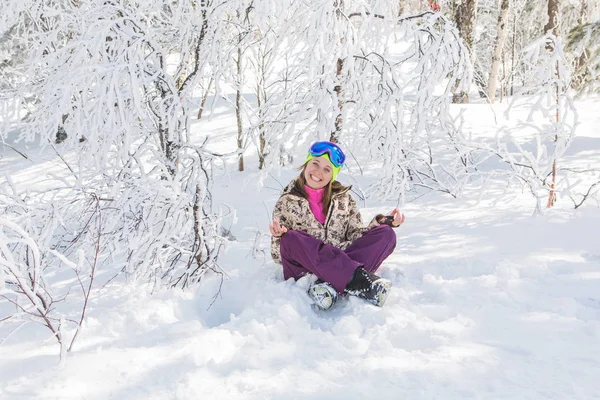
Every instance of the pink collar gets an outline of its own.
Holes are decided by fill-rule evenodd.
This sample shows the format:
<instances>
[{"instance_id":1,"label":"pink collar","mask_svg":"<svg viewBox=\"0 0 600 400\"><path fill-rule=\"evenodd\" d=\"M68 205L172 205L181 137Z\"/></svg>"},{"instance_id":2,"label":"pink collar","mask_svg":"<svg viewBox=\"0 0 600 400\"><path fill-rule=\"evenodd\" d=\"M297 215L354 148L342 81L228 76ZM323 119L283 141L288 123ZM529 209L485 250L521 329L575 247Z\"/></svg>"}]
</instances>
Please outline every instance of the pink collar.
<instances>
[{"instance_id":1,"label":"pink collar","mask_svg":"<svg viewBox=\"0 0 600 400\"><path fill-rule=\"evenodd\" d=\"M308 185L305 185L305 190L308 196L308 200L310 208L314 215L317 220L322 224L325 224L326 216L323 210L323 199L325 188L317 189L310 188Z\"/></svg>"},{"instance_id":2,"label":"pink collar","mask_svg":"<svg viewBox=\"0 0 600 400\"><path fill-rule=\"evenodd\" d=\"M314 189L310 187L307 185L304 186L305 190L309 196L310 197L314 196L318 196L321 200L322 199L325 189L325 187L324 187L320 189Z\"/></svg>"}]
</instances>

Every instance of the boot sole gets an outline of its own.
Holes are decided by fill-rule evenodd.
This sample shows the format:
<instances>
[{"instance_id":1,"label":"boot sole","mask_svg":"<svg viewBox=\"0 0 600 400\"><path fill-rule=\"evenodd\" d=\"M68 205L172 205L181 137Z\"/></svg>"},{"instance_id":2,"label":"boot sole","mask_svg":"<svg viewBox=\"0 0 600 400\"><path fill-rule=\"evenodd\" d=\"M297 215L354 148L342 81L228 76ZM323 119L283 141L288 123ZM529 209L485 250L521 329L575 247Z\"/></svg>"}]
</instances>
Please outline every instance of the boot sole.
<instances>
[{"instance_id":1,"label":"boot sole","mask_svg":"<svg viewBox=\"0 0 600 400\"><path fill-rule=\"evenodd\" d=\"M371 298L371 297L363 292L355 291L345 291L349 294L360 298L369 302L370 303L382 308L386 301L392 286L392 282L386 279L381 278L373 282L373 286L377 292L375 296Z\"/></svg>"},{"instance_id":2,"label":"boot sole","mask_svg":"<svg viewBox=\"0 0 600 400\"><path fill-rule=\"evenodd\" d=\"M311 286L307 292L309 296L314 302L315 306L320 310L327 310L331 308L336 303L337 297L332 295L330 291L323 287L318 286Z\"/></svg>"},{"instance_id":3,"label":"boot sole","mask_svg":"<svg viewBox=\"0 0 600 400\"><path fill-rule=\"evenodd\" d=\"M374 285L378 286L378 294L376 298L368 301L377 306L383 307L388 297L392 285L391 281L385 279L381 279L374 282Z\"/></svg>"}]
</instances>

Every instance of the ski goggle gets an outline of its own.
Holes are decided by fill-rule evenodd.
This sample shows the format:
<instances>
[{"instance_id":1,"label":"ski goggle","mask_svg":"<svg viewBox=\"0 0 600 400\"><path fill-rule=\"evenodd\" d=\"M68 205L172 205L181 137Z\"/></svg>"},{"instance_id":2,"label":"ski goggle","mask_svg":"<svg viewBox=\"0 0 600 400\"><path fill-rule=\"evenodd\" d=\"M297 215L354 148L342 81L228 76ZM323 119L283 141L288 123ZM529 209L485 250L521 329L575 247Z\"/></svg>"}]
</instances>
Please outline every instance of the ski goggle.
<instances>
[{"instance_id":1,"label":"ski goggle","mask_svg":"<svg viewBox=\"0 0 600 400\"><path fill-rule=\"evenodd\" d=\"M315 157L319 157L327 154L331 163L338 168L342 167L345 161L345 155L341 149L335 144L331 142L325 141L317 142L312 145L309 150L309 155Z\"/></svg>"}]
</instances>

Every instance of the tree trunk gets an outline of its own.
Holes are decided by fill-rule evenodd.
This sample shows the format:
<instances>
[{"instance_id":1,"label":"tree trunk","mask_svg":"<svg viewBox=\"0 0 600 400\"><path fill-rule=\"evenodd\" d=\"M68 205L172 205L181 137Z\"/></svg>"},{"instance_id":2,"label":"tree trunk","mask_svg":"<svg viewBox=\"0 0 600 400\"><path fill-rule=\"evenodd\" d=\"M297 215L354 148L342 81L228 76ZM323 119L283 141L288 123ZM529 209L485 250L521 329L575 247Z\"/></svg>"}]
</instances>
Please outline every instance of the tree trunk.
<instances>
[{"instance_id":1,"label":"tree trunk","mask_svg":"<svg viewBox=\"0 0 600 400\"><path fill-rule=\"evenodd\" d=\"M506 35L506 24L509 8L509 0L502 0L500 8L500 12L498 18L497 36L494 51L493 53L491 69L488 81L488 93L489 101L493 104L495 100L500 63Z\"/></svg>"},{"instance_id":2,"label":"tree trunk","mask_svg":"<svg viewBox=\"0 0 600 400\"><path fill-rule=\"evenodd\" d=\"M510 96L514 95L514 77L516 65L516 43L517 37L516 39L517 31L517 17L515 14L513 17L513 31L511 51L511 63L510 86Z\"/></svg>"},{"instance_id":3,"label":"tree trunk","mask_svg":"<svg viewBox=\"0 0 600 400\"><path fill-rule=\"evenodd\" d=\"M478 0L464 0L456 9L455 21L461 37L465 42L470 54L473 53L474 30L476 19Z\"/></svg>"},{"instance_id":4,"label":"tree trunk","mask_svg":"<svg viewBox=\"0 0 600 400\"><path fill-rule=\"evenodd\" d=\"M336 118L335 125L335 130L330 136L330 142L337 143L341 133L343 121L342 115L343 105L344 107L343 98L343 93L341 85L341 82L343 78L342 72L344 63L344 59L338 58L337 63L337 67L336 74L338 81L338 85L335 86L334 90L337 96L339 113Z\"/></svg>"},{"instance_id":5,"label":"tree trunk","mask_svg":"<svg viewBox=\"0 0 600 400\"><path fill-rule=\"evenodd\" d=\"M461 37L464 41L472 60L473 59L474 35L474 29L476 20L478 0L464 0L456 9L454 18ZM468 103L468 93L464 92L460 92L458 93L454 93L453 98L453 103Z\"/></svg>"},{"instance_id":6,"label":"tree trunk","mask_svg":"<svg viewBox=\"0 0 600 400\"><path fill-rule=\"evenodd\" d=\"M406 0L399 0L398 5L399 9L398 10L398 17L400 17L404 12L406 8Z\"/></svg>"},{"instance_id":7,"label":"tree trunk","mask_svg":"<svg viewBox=\"0 0 600 400\"><path fill-rule=\"evenodd\" d=\"M334 133L333 131L330 135L330 141L337 144L341 132L343 120L342 115L343 105L343 90L342 85L343 77L342 70L343 72L344 60L338 57L336 67L336 76L338 84L333 88L336 94L338 107L338 115L336 116ZM336 17L338 22L346 20L343 13L344 5L344 0L334 0L334 6L336 6ZM346 39L344 37L339 38L339 43L343 44Z\"/></svg>"},{"instance_id":8,"label":"tree trunk","mask_svg":"<svg viewBox=\"0 0 600 400\"><path fill-rule=\"evenodd\" d=\"M548 21L544 28L545 33L551 32L553 35L557 36L558 12L559 0L548 0L548 6L547 10L548 14Z\"/></svg>"},{"instance_id":9,"label":"tree trunk","mask_svg":"<svg viewBox=\"0 0 600 400\"><path fill-rule=\"evenodd\" d=\"M551 33L555 36L557 36L558 13L558 4L559 0L548 0L548 21L543 30L547 33ZM557 172L556 169L556 160L553 160L551 181L547 207L549 208L553 206L556 201L555 186ZM558 123L560 118L559 111L560 90L558 83L560 80L558 64L555 71L557 80L556 87L556 123ZM547 47L548 51L554 51L554 42L549 42L546 47ZM558 140L558 136L556 134L554 138L555 146Z\"/></svg>"},{"instance_id":10,"label":"tree trunk","mask_svg":"<svg viewBox=\"0 0 600 400\"><path fill-rule=\"evenodd\" d=\"M555 189L557 173L557 163L555 158L552 164L551 178L550 189L548 199L547 208L551 208L555 204L556 200L556 194ZM557 125L559 121L559 99L560 101L559 92L559 87L557 82L556 91L556 114L555 116L556 120ZM558 138L558 134L555 134L554 141L554 146L557 147ZM559 78L558 65L557 66L557 73L556 71L557 78Z\"/></svg>"},{"instance_id":11,"label":"tree trunk","mask_svg":"<svg viewBox=\"0 0 600 400\"><path fill-rule=\"evenodd\" d=\"M242 79L242 51L240 46L238 46L237 53L238 56L236 64L237 64L237 72L239 81L237 86L236 95L236 115L238 135L237 136L237 144L239 153L238 166L238 171L244 171L243 146L243 128L242 124L241 103Z\"/></svg>"},{"instance_id":12,"label":"tree trunk","mask_svg":"<svg viewBox=\"0 0 600 400\"><path fill-rule=\"evenodd\" d=\"M202 103L200 103L200 108L198 111L198 119L202 119L202 113L204 113L204 107L206 104L206 99L208 99L208 96L214 80L213 78L210 78L210 81L208 81L208 88L207 86L205 93L204 91L204 96L202 96Z\"/></svg>"},{"instance_id":13,"label":"tree trunk","mask_svg":"<svg viewBox=\"0 0 600 400\"><path fill-rule=\"evenodd\" d=\"M257 102L260 122L259 127L259 170L262 170L264 168L265 160L265 144L266 146L264 127L263 119L262 100L263 95L262 94L263 89L262 86L262 81L257 84Z\"/></svg>"},{"instance_id":14,"label":"tree trunk","mask_svg":"<svg viewBox=\"0 0 600 400\"><path fill-rule=\"evenodd\" d=\"M209 95L214 79L212 77L209 82L208 86L203 96L203 97L198 113L197 118L199 121L202 117L202 115L204 110L208 95Z\"/></svg>"},{"instance_id":15,"label":"tree trunk","mask_svg":"<svg viewBox=\"0 0 600 400\"><path fill-rule=\"evenodd\" d=\"M554 159L552 165L551 179L550 188L547 206L549 208L553 206L556 202L555 183L556 185L557 170L556 159ZM555 96L556 104L555 121L558 126L560 119L559 108L560 110L560 96L561 88L559 83L560 81L560 77L558 61L555 68L556 80L555 86L556 84ZM556 149L558 139L558 134L555 134L554 139L554 145Z\"/></svg>"},{"instance_id":16,"label":"tree trunk","mask_svg":"<svg viewBox=\"0 0 600 400\"><path fill-rule=\"evenodd\" d=\"M506 62L506 53L504 50L502 53L502 77L500 81L502 82L499 89L499 96L500 94L499 102L501 103L503 102L503 98L506 94L507 89L506 84L507 77L506 73L507 69Z\"/></svg>"},{"instance_id":17,"label":"tree trunk","mask_svg":"<svg viewBox=\"0 0 600 400\"><path fill-rule=\"evenodd\" d=\"M194 241L193 250L195 254L194 258L198 269L201 269L203 264L203 253L204 235L202 231L202 222L205 216L206 215L200 215L202 210L202 203L204 199L203 195L203 191L200 184L196 184L195 195L193 209L194 231Z\"/></svg>"}]
</instances>

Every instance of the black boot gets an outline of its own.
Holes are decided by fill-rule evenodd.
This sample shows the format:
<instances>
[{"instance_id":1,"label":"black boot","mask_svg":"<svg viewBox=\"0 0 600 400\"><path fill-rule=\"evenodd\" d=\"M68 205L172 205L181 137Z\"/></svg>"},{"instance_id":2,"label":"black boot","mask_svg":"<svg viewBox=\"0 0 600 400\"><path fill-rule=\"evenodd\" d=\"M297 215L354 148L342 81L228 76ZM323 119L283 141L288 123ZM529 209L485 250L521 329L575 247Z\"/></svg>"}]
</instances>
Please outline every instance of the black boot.
<instances>
[{"instance_id":1,"label":"black boot","mask_svg":"<svg viewBox=\"0 0 600 400\"><path fill-rule=\"evenodd\" d=\"M353 277L346 287L345 292L368 301L375 305L382 307L386 300L392 285L391 281L379 277L369 272L362 267L360 267L355 270Z\"/></svg>"}]
</instances>

